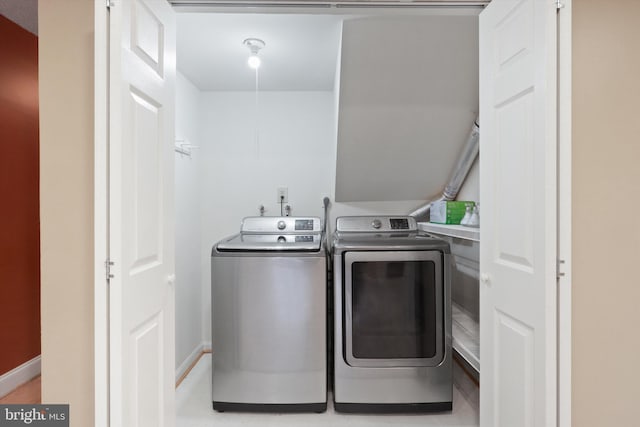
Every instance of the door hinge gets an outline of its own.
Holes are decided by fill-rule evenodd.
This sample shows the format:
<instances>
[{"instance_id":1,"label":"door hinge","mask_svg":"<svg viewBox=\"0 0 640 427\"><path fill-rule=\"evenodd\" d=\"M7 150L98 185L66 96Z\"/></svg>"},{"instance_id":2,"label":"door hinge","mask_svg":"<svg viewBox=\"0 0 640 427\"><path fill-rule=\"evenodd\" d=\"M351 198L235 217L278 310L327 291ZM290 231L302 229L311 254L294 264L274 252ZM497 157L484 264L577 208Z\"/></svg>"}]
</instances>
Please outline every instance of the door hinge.
<instances>
[{"instance_id":1,"label":"door hinge","mask_svg":"<svg viewBox=\"0 0 640 427\"><path fill-rule=\"evenodd\" d=\"M557 268L556 266L557 277L558 281L560 278L565 276L565 274L561 269L565 264L565 260L559 259L557 259Z\"/></svg>"},{"instance_id":2,"label":"door hinge","mask_svg":"<svg viewBox=\"0 0 640 427\"><path fill-rule=\"evenodd\" d=\"M114 5L112 0L106 0L106 8L109 9Z\"/></svg>"},{"instance_id":3,"label":"door hinge","mask_svg":"<svg viewBox=\"0 0 640 427\"><path fill-rule=\"evenodd\" d=\"M114 266L114 262L113 262L109 259L108 258L105 262L106 278L107 281L115 277L113 276L115 275L111 274L111 267Z\"/></svg>"},{"instance_id":4,"label":"door hinge","mask_svg":"<svg viewBox=\"0 0 640 427\"><path fill-rule=\"evenodd\" d=\"M565 7L565 4L560 0L556 0L555 5L556 3L556 9L559 10Z\"/></svg>"}]
</instances>

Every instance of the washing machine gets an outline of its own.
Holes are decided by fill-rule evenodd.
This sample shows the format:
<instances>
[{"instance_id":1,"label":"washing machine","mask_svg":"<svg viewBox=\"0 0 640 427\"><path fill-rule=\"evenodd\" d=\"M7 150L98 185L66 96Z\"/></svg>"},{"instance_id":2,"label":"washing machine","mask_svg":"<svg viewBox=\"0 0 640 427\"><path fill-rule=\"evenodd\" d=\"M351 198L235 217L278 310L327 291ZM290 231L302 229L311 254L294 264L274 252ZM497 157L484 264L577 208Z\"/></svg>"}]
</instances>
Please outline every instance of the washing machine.
<instances>
[{"instance_id":1,"label":"washing machine","mask_svg":"<svg viewBox=\"0 0 640 427\"><path fill-rule=\"evenodd\" d=\"M212 407L218 411L323 412L327 403L326 306L326 257L324 237L319 217L248 217L243 220L240 233L217 243L212 249L211 260L212 306Z\"/></svg>"},{"instance_id":2,"label":"washing machine","mask_svg":"<svg viewBox=\"0 0 640 427\"><path fill-rule=\"evenodd\" d=\"M419 231L414 218L402 216L354 216L338 218L332 244L334 284L334 358L333 392L336 412L384 413L449 411L452 407L452 374L450 264L450 248L447 242Z\"/></svg>"}]
</instances>

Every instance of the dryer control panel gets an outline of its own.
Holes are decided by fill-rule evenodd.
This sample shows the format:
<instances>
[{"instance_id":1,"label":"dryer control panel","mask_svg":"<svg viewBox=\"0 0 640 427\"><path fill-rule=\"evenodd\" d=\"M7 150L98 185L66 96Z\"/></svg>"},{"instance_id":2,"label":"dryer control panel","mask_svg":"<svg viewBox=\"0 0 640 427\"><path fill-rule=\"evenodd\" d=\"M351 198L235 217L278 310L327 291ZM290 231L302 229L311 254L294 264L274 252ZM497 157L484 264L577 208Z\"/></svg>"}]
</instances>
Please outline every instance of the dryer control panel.
<instances>
[{"instance_id":1,"label":"dryer control panel","mask_svg":"<svg viewBox=\"0 0 640 427\"><path fill-rule=\"evenodd\" d=\"M417 230L417 224L415 218L408 216L346 216L337 218L336 231L341 232L374 232L378 233L382 232L403 231L412 232Z\"/></svg>"}]
</instances>

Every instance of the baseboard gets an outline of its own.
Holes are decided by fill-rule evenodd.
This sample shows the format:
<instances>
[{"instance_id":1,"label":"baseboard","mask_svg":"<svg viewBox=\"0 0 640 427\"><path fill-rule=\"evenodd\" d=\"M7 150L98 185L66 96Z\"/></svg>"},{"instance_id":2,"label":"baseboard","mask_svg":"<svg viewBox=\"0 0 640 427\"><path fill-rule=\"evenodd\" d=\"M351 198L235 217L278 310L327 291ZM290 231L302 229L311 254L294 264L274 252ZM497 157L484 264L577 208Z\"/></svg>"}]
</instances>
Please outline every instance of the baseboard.
<instances>
[{"instance_id":1,"label":"baseboard","mask_svg":"<svg viewBox=\"0 0 640 427\"><path fill-rule=\"evenodd\" d=\"M192 352L180 365L176 370L175 375L175 380L177 383L199 358L204 351L205 353L205 343L200 343Z\"/></svg>"},{"instance_id":2,"label":"baseboard","mask_svg":"<svg viewBox=\"0 0 640 427\"><path fill-rule=\"evenodd\" d=\"M475 372L472 367L469 371L465 367L458 359L458 357L454 357L453 370L453 381L454 385L465 397L469 403L476 408L479 408L479 376L477 380L476 378L471 372Z\"/></svg>"},{"instance_id":3,"label":"baseboard","mask_svg":"<svg viewBox=\"0 0 640 427\"><path fill-rule=\"evenodd\" d=\"M38 356L28 361L6 373L0 376L0 398L3 397L11 392L21 385L40 375L41 371L41 357L39 354Z\"/></svg>"}]
</instances>

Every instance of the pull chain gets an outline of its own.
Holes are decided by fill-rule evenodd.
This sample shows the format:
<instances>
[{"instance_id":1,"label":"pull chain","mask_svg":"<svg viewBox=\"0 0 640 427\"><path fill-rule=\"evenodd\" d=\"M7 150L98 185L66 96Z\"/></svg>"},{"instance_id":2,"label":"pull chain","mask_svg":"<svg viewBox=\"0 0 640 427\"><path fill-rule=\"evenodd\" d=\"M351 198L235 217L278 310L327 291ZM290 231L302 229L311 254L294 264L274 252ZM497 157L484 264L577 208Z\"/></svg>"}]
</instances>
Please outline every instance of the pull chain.
<instances>
[{"instance_id":1,"label":"pull chain","mask_svg":"<svg viewBox=\"0 0 640 427\"><path fill-rule=\"evenodd\" d=\"M256 155L259 160L260 156L260 152L259 133L259 68L255 68L255 114L254 121L255 119L254 127L255 135Z\"/></svg>"}]
</instances>

